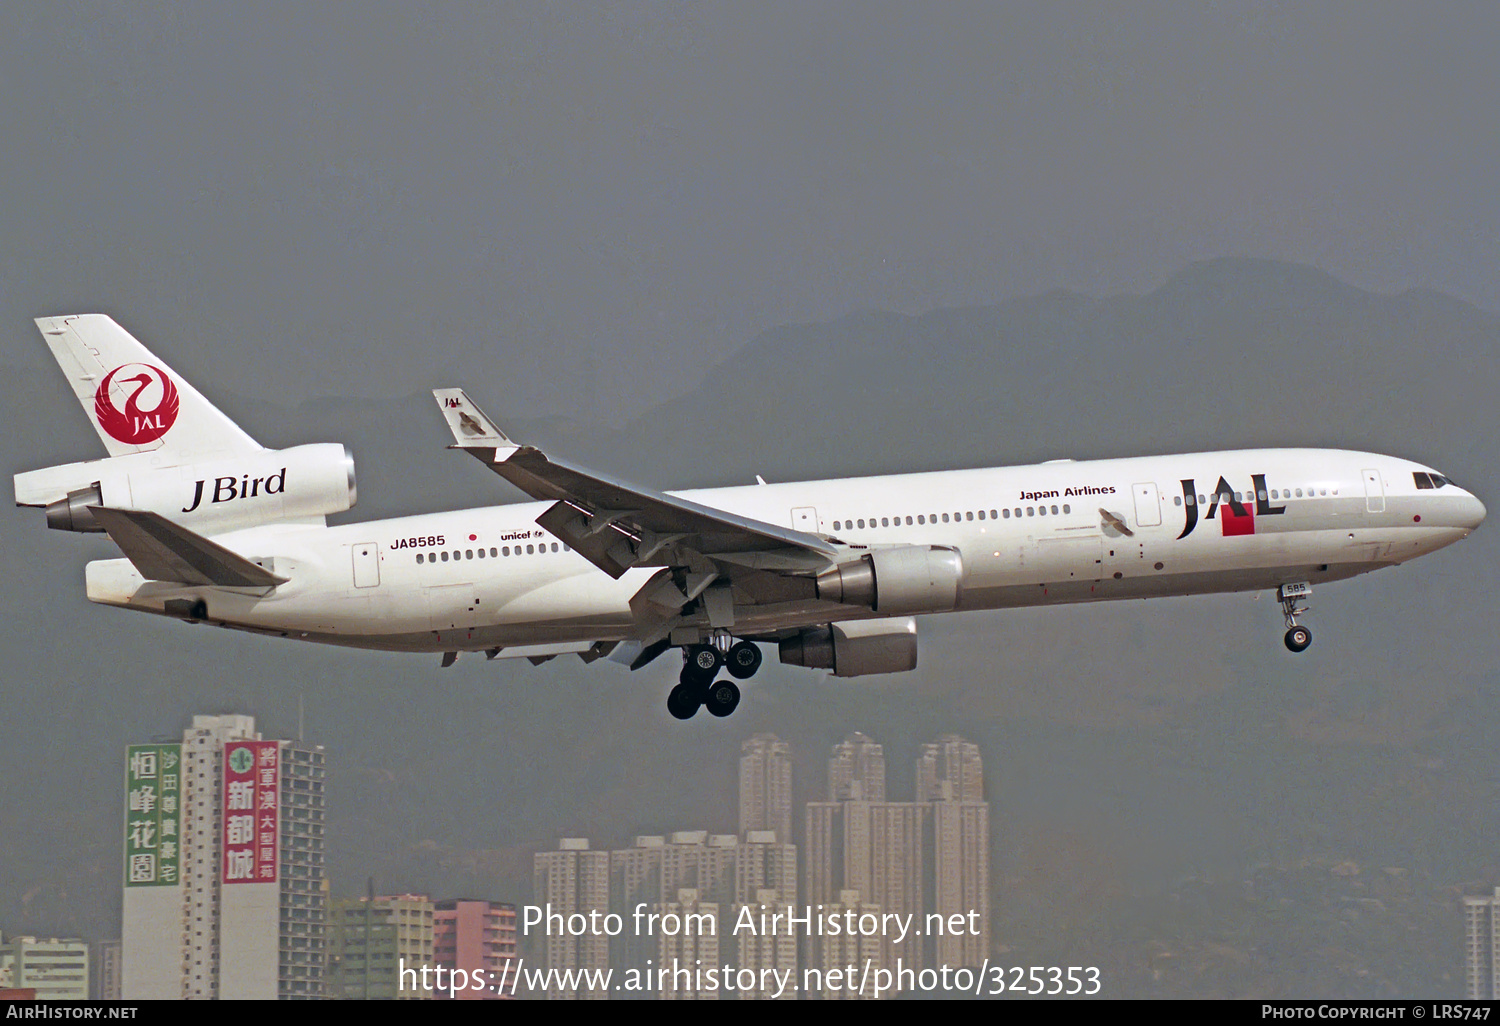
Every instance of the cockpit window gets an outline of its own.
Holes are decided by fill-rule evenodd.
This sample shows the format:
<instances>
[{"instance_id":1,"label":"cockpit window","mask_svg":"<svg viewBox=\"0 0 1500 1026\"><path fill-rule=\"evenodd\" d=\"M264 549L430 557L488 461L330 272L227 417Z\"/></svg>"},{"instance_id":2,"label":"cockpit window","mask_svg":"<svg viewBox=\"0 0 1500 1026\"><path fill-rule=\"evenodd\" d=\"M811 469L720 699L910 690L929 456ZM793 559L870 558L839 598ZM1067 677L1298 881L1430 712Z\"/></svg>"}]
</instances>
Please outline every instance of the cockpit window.
<instances>
[{"instance_id":1,"label":"cockpit window","mask_svg":"<svg viewBox=\"0 0 1500 1026\"><path fill-rule=\"evenodd\" d=\"M1436 473L1420 472L1414 472L1413 476L1417 489L1434 489L1453 484L1452 480Z\"/></svg>"}]
</instances>

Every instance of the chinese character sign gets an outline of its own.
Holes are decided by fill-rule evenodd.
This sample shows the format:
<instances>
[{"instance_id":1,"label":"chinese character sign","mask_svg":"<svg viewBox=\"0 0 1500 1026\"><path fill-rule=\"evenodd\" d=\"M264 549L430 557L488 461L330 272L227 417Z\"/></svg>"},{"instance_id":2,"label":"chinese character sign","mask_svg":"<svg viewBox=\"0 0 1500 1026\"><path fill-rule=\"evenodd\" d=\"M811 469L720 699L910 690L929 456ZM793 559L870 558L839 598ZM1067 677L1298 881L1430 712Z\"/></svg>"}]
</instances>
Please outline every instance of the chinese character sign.
<instances>
[{"instance_id":1,"label":"chinese character sign","mask_svg":"<svg viewBox=\"0 0 1500 1026\"><path fill-rule=\"evenodd\" d=\"M180 864L177 841L180 826L181 746L177 744L127 746L125 828L125 885L129 887L175 885L179 883Z\"/></svg>"},{"instance_id":2,"label":"chinese character sign","mask_svg":"<svg viewBox=\"0 0 1500 1026\"><path fill-rule=\"evenodd\" d=\"M276 741L232 741L224 747L223 884L276 882L276 865L279 795L279 747Z\"/></svg>"}]
</instances>

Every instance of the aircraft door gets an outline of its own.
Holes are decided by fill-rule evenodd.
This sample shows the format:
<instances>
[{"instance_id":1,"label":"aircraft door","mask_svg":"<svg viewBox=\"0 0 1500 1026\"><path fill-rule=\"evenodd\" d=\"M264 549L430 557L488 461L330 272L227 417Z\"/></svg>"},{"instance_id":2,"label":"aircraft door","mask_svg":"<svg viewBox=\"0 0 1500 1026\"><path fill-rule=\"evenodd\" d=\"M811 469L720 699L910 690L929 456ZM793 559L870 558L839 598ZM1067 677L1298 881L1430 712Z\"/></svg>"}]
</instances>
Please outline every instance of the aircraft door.
<instances>
[{"instance_id":1,"label":"aircraft door","mask_svg":"<svg viewBox=\"0 0 1500 1026\"><path fill-rule=\"evenodd\" d=\"M791 510L791 525L794 530L815 534L819 532L819 523L815 507L798 507Z\"/></svg>"},{"instance_id":2,"label":"aircraft door","mask_svg":"<svg viewBox=\"0 0 1500 1026\"><path fill-rule=\"evenodd\" d=\"M1162 525L1161 501L1157 486L1152 482L1133 484L1133 490L1137 525L1141 527L1155 527Z\"/></svg>"},{"instance_id":3,"label":"aircraft door","mask_svg":"<svg viewBox=\"0 0 1500 1026\"><path fill-rule=\"evenodd\" d=\"M1362 471L1367 500L1367 513L1383 513L1385 509L1385 499L1383 491L1383 482L1379 471L1375 469L1366 469Z\"/></svg>"},{"instance_id":4,"label":"aircraft door","mask_svg":"<svg viewBox=\"0 0 1500 1026\"><path fill-rule=\"evenodd\" d=\"M353 583L355 588L368 588L378 586L380 582L379 561L379 549L377 543L369 542L352 544Z\"/></svg>"}]
</instances>

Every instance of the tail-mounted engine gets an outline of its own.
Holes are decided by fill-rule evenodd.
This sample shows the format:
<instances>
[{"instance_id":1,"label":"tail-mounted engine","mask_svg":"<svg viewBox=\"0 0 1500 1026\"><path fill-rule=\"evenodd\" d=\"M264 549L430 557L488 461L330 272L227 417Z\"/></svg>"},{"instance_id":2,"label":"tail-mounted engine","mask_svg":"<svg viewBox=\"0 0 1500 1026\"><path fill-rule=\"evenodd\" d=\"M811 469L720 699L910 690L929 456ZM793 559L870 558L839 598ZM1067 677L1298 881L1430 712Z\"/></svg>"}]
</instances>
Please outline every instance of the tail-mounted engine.
<instances>
[{"instance_id":1,"label":"tail-mounted engine","mask_svg":"<svg viewBox=\"0 0 1500 1026\"><path fill-rule=\"evenodd\" d=\"M335 442L299 446L283 450L261 450L179 465L163 466L164 458L159 452L145 452L42 469L15 475L17 505L44 507L49 528L72 531L103 531L88 510L90 506L155 512L175 522L204 533L223 532L276 521L316 518L352 508L358 498L353 457L348 448Z\"/></svg>"}]
</instances>

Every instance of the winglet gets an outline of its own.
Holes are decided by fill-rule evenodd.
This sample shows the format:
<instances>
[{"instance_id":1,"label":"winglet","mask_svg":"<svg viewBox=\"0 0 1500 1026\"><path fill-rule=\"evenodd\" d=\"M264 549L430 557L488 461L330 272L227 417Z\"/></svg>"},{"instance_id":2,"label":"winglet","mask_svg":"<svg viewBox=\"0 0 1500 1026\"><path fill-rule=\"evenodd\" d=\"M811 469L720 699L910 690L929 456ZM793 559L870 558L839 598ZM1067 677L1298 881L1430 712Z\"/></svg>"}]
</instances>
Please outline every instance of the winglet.
<instances>
[{"instance_id":1,"label":"winglet","mask_svg":"<svg viewBox=\"0 0 1500 1026\"><path fill-rule=\"evenodd\" d=\"M433 393L456 440L451 448L512 450L519 448L469 398L461 388L435 389Z\"/></svg>"},{"instance_id":2,"label":"winglet","mask_svg":"<svg viewBox=\"0 0 1500 1026\"><path fill-rule=\"evenodd\" d=\"M229 587L272 587L289 579L266 570L262 566L152 512L90 506L89 510L145 579Z\"/></svg>"}]
</instances>

